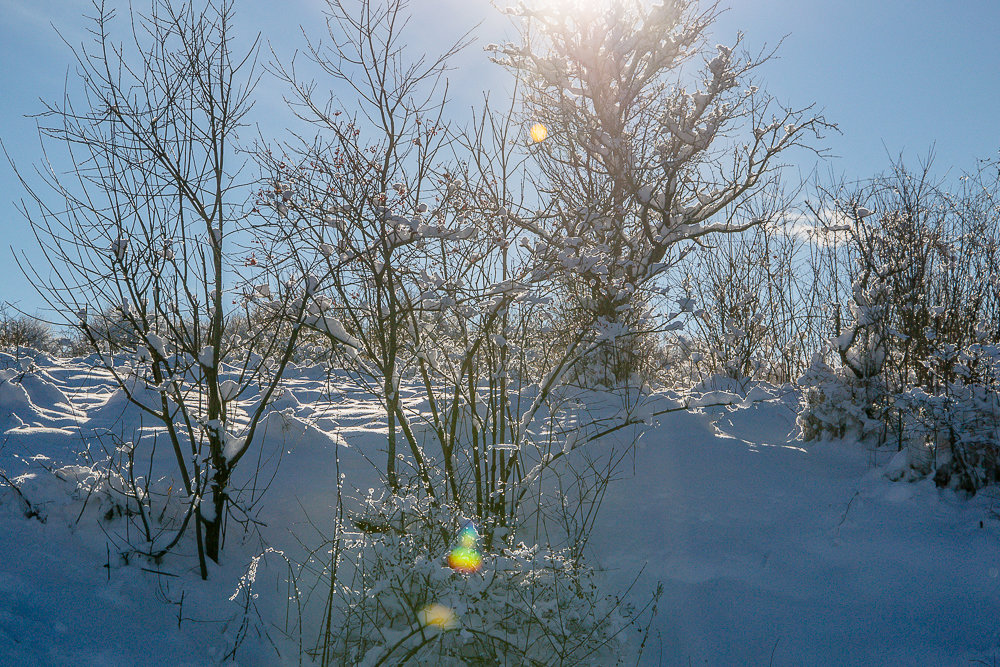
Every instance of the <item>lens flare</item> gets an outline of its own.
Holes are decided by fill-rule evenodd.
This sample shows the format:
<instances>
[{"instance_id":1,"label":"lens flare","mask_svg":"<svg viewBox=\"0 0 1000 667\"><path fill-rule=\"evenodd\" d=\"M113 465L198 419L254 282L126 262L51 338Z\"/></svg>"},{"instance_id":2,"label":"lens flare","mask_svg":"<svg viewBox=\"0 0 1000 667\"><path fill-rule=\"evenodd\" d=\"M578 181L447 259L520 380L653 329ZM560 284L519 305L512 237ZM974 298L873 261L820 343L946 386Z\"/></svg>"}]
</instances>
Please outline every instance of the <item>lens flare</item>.
<instances>
[{"instance_id":1,"label":"lens flare","mask_svg":"<svg viewBox=\"0 0 1000 667\"><path fill-rule=\"evenodd\" d=\"M474 525L470 521L460 532L458 537L459 541L459 546L469 549L476 549L478 545L480 537Z\"/></svg>"},{"instance_id":2,"label":"lens flare","mask_svg":"<svg viewBox=\"0 0 1000 667\"><path fill-rule=\"evenodd\" d=\"M477 572L481 569L483 563L481 555L477 550L463 547L456 547L450 553L448 557L448 565L457 572L464 574L471 574Z\"/></svg>"},{"instance_id":3,"label":"lens flare","mask_svg":"<svg viewBox=\"0 0 1000 667\"><path fill-rule=\"evenodd\" d=\"M438 627L444 630L449 630L455 628L458 624L456 614L449 608L443 605L437 603L433 603L426 606L417 613L418 621L423 627L434 626Z\"/></svg>"},{"instance_id":4,"label":"lens flare","mask_svg":"<svg viewBox=\"0 0 1000 667\"><path fill-rule=\"evenodd\" d=\"M530 136L533 142L538 143L544 141L548 136L548 130L542 123L535 123L530 129Z\"/></svg>"},{"instance_id":5,"label":"lens flare","mask_svg":"<svg viewBox=\"0 0 1000 667\"><path fill-rule=\"evenodd\" d=\"M464 574L470 574L479 571L482 567L483 561L482 556L478 550L480 536L473 524L469 521L458 534L458 543L451 551L448 556L448 565L457 572Z\"/></svg>"}]
</instances>

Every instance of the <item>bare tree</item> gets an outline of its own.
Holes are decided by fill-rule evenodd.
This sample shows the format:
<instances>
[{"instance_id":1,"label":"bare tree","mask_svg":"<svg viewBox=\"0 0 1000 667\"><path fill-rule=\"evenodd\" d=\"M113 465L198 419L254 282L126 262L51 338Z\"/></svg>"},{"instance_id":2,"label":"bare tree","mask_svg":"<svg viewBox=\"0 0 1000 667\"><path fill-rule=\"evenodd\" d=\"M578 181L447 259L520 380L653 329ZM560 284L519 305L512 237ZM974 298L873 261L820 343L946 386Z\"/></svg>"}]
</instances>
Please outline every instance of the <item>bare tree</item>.
<instances>
[{"instance_id":1,"label":"bare tree","mask_svg":"<svg viewBox=\"0 0 1000 667\"><path fill-rule=\"evenodd\" d=\"M510 11L521 19L521 41L494 47L496 61L513 70L528 89L525 121L538 124L533 135L540 174L539 189L546 194L546 214L525 222L547 241L552 268L568 287L570 299L606 320L636 328L639 319L630 310L644 283L661 274L712 233L736 232L779 217L787 204L778 194L781 156L796 147L810 148L809 140L831 126L808 109L783 108L756 86L755 74L770 56L739 54L741 35L733 46L707 47L706 36L719 11L716 3L702 9L694 0L670 0L652 5L634 0L617 0L611 3L563 2L518 7Z\"/></svg>"},{"instance_id":2,"label":"bare tree","mask_svg":"<svg viewBox=\"0 0 1000 667\"><path fill-rule=\"evenodd\" d=\"M718 240L716 247L703 249L693 255L690 288L697 304L699 315L693 319L701 368L712 373L723 373L734 379L752 378L784 383L793 381L801 375L826 328L821 312L822 306L803 240L791 226L794 219L759 225L742 233L727 235Z\"/></svg>"},{"instance_id":3,"label":"bare tree","mask_svg":"<svg viewBox=\"0 0 1000 667\"><path fill-rule=\"evenodd\" d=\"M461 45L446 50L441 59L408 61L403 47L404 1L381 6L363 1L356 4L329 3L330 51L311 44L308 54L333 80L357 95L357 101L317 96L315 83L299 79L294 63L276 70L294 89L297 113L320 128L317 138L262 155L268 174L259 207L276 230L274 255L285 257L308 325L327 336L347 372L385 408L388 426L385 485L394 492L412 478L427 495L479 518L489 542L494 527L516 521L527 489L543 469L562 457L563 444L548 420L571 369L601 342L584 340L595 322L569 332L560 350L546 349L539 325L555 323L544 261L545 241L521 221L532 215L519 125L510 108L499 114L487 107L475 115L466 131L444 123L446 59ZM398 392L403 379L421 388L419 401L404 401Z\"/></svg>"},{"instance_id":4,"label":"bare tree","mask_svg":"<svg viewBox=\"0 0 1000 667\"><path fill-rule=\"evenodd\" d=\"M178 543L193 518L201 573L207 578L206 558L218 562L228 508L236 500L229 485L234 469L251 447L267 403L278 383L295 342L297 329L279 344L267 332L267 321L238 340L225 337L227 323L249 303L240 296L240 242L252 242L244 204L251 193L239 180L242 162L236 136L251 107L255 80L256 43L240 56L233 54L233 7L229 0L208 0L204 7L153 0L147 14L130 11L126 42L114 39L115 11L95 1L91 43L74 48L79 96L69 95L40 115L40 130L46 145L62 145L73 168L59 174L46 157L37 187L20 171L21 180L35 206L21 205L42 248L45 261L41 266L22 258L19 264L56 315L80 329L91 349L103 353L124 345L131 358L100 357L129 401L167 432L186 509L179 524L144 549L150 556L161 556ZM259 400L238 423L235 416L238 398L259 389Z\"/></svg>"}]
</instances>

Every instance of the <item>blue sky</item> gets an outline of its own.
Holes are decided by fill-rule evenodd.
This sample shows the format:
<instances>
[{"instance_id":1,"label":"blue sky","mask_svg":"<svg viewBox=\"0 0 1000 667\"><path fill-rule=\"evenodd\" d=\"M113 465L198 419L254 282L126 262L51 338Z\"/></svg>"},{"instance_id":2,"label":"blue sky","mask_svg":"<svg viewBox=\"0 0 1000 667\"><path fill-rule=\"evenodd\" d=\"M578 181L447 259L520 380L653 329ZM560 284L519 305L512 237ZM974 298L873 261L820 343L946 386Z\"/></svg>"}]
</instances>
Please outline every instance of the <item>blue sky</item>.
<instances>
[{"instance_id":1,"label":"blue sky","mask_svg":"<svg viewBox=\"0 0 1000 667\"><path fill-rule=\"evenodd\" d=\"M809 155L800 155L795 167L805 175L814 170L854 178L868 177L887 167L889 157L901 154L913 165L935 144L935 171L942 176L975 168L977 158L996 157L1000 144L1000 42L994 34L1000 22L1000 3L996 0L965 0L956 3L928 0L722 0L728 9L716 23L714 41L730 44L739 30L752 51L782 43L777 57L761 69L762 85L781 101L798 107L813 103L843 131L824 142L835 157L819 164ZM0 0L0 137L21 168L29 168L41 158L34 121L23 116L40 111L40 99L60 98L72 56L51 25L55 25L72 44L86 39L84 14L93 12L88 0ZM494 97L502 95L506 75L484 57L481 46L501 40L508 21L486 0L411 0L414 51L433 50L481 21L476 43L454 63L459 69L451 74L452 88L460 105L474 104L490 88ZM280 56L287 58L301 42L298 25L321 26L323 0L235 0L242 34L249 37L259 30ZM0 190L5 194L0 221L2 282L0 301L16 302L30 313L41 303L12 261L9 244L33 254L35 242L27 225L12 203L23 195L8 163L0 163ZM256 117L265 135L279 134L288 122L281 98L284 90L265 77L259 89ZM108 5L126 7L126 1L108 0Z\"/></svg>"}]
</instances>

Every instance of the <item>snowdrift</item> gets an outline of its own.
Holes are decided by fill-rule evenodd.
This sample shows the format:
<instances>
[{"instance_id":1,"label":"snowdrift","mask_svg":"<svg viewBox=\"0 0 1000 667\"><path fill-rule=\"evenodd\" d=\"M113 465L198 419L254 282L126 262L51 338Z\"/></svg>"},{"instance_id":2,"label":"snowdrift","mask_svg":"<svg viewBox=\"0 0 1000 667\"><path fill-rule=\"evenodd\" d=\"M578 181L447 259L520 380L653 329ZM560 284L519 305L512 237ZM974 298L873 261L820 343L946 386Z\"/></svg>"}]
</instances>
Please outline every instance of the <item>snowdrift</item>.
<instances>
[{"instance_id":1,"label":"snowdrift","mask_svg":"<svg viewBox=\"0 0 1000 667\"><path fill-rule=\"evenodd\" d=\"M892 452L871 452L854 442L803 443L795 439L795 388L714 384L694 399L660 393L633 418L651 425L621 466L604 502L588 548L610 594L631 589L626 598L641 607L660 581L664 590L641 664L908 665L960 665L1000 659L1000 527L996 495L986 491L971 499L935 488L932 482L891 482L884 473ZM0 469L21 491L0 485L0 634L4 664L209 665L224 663L235 645L235 665L298 665L298 638L283 631L288 605L288 561L322 563L324 539L330 536L338 475L343 474L348 502L381 485L372 463L384 460L385 427L376 407L344 380L314 367L295 368L262 425L264 438L237 470L238 501L255 512L251 532L231 522L222 563L200 582L191 550L184 547L159 563L122 558L124 523L93 485L100 466L78 455L89 434L112 425L138 431L139 412L86 361L37 360L27 370L9 362L0 373ZM580 399L600 414L619 409L607 392ZM570 451L570 457L597 456L614 442L603 441ZM254 578L248 589L247 570L255 556ZM260 397L248 396L245 409Z\"/></svg>"}]
</instances>

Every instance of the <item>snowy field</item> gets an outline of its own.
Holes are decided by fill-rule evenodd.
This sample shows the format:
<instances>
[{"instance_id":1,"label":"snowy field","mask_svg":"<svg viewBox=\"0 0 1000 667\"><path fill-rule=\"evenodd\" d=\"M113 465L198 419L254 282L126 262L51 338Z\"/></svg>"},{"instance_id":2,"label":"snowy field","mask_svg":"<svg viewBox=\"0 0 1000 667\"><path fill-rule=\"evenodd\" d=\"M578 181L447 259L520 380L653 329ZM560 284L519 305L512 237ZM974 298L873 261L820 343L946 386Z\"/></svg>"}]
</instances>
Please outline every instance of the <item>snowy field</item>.
<instances>
[{"instance_id":1,"label":"snowy field","mask_svg":"<svg viewBox=\"0 0 1000 667\"><path fill-rule=\"evenodd\" d=\"M591 559L605 570L607 592L623 591L640 574L629 596L640 605L662 581L663 592L642 660L642 665L993 665L1000 660L1000 498L989 489L970 499L936 489L932 481L893 484L881 472L892 456L848 442L804 443L795 440L795 396L789 387L757 387L746 401L729 396L732 406L665 413L623 462L606 498L589 544ZM256 505L256 531L229 524L222 564L202 583L190 546L169 555L160 563L121 558L128 521L109 514L107 500L92 492L95 470L81 452L100 462L99 437L146 435L138 411L126 405L105 373L94 369L90 358L65 361L39 355L29 365L4 355L0 362L0 468L10 481L0 488L0 665L218 665L237 642L235 662L242 665L299 665L297 636L281 632L288 614L287 565L279 553L269 552L259 562L251 595L240 583L253 558L269 547L295 560L319 545L332 519L337 469L362 496L376 479L366 456L379 460L378 444L384 433L378 410L315 367L291 369L285 392L268 418L257 479L245 477L254 466L242 467L243 502Z\"/></svg>"}]
</instances>

